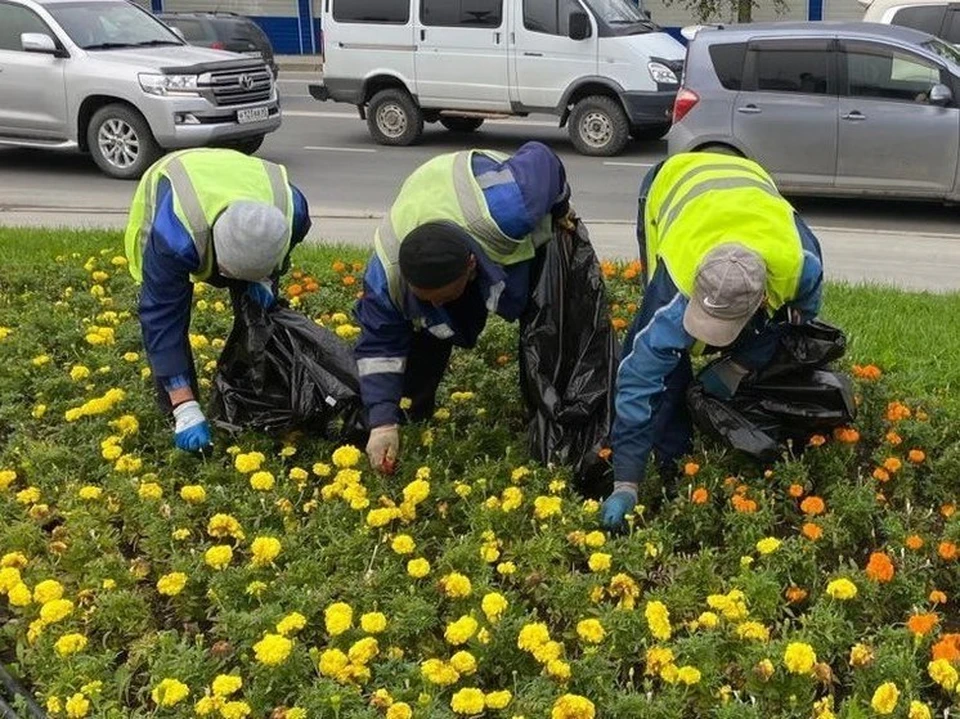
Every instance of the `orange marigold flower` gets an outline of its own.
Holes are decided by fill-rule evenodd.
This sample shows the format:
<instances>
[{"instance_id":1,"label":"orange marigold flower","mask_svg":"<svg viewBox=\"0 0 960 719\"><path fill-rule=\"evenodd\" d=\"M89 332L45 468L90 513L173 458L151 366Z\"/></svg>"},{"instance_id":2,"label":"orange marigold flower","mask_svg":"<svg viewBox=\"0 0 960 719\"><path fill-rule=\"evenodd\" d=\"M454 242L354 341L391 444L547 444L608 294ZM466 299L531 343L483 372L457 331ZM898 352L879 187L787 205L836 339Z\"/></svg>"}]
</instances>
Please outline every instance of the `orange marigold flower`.
<instances>
[{"instance_id":1,"label":"orange marigold flower","mask_svg":"<svg viewBox=\"0 0 960 719\"><path fill-rule=\"evenodd\" d=\"M805 522L801 529L803 536L812 541L817 541L823 536L823 529L818 525L812 522Z\"/></svg>"},{"instance_id":2,"label":"orange marigold flower","mask_svg":"<svg viewBox=\"0 0 960 719\"><path fill-rule=\"evenodd\" d=\"M342 278L342 282L344 286L353 286L356 282L356 278L352 275L346 275Z\"/></svg>"},{"instance_id":3,"label":"orange marigold flower","mask_svg":"<svg viewBox=\"0 0 960 719\"><path fill-rule=\"evenodd\" d=\"M751 499L746 499L738 494L731 497L731 503L736 511L742 513L754 513L757 511L758 507L757 503Z\"/></svg>"},{"instance_id":4,"label":"orange marigold flower","mask_svg":"<svg viewBox=\"0 0 960 719\"><path fill-rule=\"evenodd\" d=\"M899 421L910 418L912 414L911 410L904 404L898 401L893 401L888 404L886 415L886 420L893 422Z\"/></svg>"},{"instance_id":5,"label":"orange marigold flower","mask_svg":"<svg viewBox=\"0 0 960 719\"><path fill-rule=\"evenodd\" d=\"M951 662L955 662L960 660L960 634L956 633L944 634L939 641L932 647L932 660L944 659Z\"/></svg>"},{"instance_id":6,"label":"orange marigold flower","mask_svg":"<svg viewBox=\"0 0 960 719\"><path fill-rule=\"evenodd\" d=\"M706 504L709 500L709 493L707 489L703 487L697 487L693 492L691 496L691 501L696 504Z\"/></svg>"},{"instance_id":7,"label":"orange marigold flower","mask_svg":"<svg viewBox=\"0 0 960 719\"><path fill-rule=\"evenodd\" d=\"M901 444L903 440L899 434L892 430L887 433L885 438L888 443L894 446Z\"/></svg>"},{"instance_id":8,"label":"orange marigold flower","mask_svg":"<svg viewBox=\"0 0 960 719\"><path fill-rule=\"evenodd\" d=\"M884 461L883 466L886 470L892 474L896 473L898 471L902 468L902 464L901 460L895 457L889 457Z\"/></svg>"},{"instance_id":9,"label":"orange marigold flower","mask_svg":"<svg viewBox=\"0 0 960 719\"><path fill-rule=\"evenodd\" d=\"M288 286L287 291L288 296L293 297L299 296L303 293L303 289L301 285L295 283Z\"/></svg>"},{"instance_id":10,"label":"orange marigold flower","mask_svg":"<svg viewBox=\"0 0 960 719\"><path fill-rule=\"evenodd\" d=\"M299 270L295 270L291 272L291 277L298 280L302 278L303 276L303 272Z\"/></svg>"},{"instance_id":11,"label":"orange marigold flower","mask_svg":"<svg viewBox=\"0 0 960 719\"><path fill-rule=\"evenodd\" d=\"M700 465L694 462L689 462L684 465L684 474L687 476L695 476L700 470Z\"/></svg>"},{"instance_id":12,"label":"orange marigold flower","mask_svg":"<svg viewBox=\"0 0 960 719\"><path fill-rule=\"evenodd\" d=\"M788 493L791 497L795 498L799 498L803 496L804 492L804 486L795 483L790 485L788 489Z\"/></svg>"},{"instance_id":13,"label":"orange marigold flower","mask_svg":"<svg viewBox=\"0 0 960 719\"><path fill-rule=\"evenodd\" d=\"M853 373L856 378L868 381L876 381L881 377L882 373L880 369L874 365L870 364L865 366L857 365L853 365Z\"/></svg>"},{"instance_id":14,"label":"orange marigold flower","mask_svg":"<svg viewBox=\"0 0 960 719\"><path fill-rule=\"evenodd\" d=\"M598 455L600 459L605 460L609 460L612 456L613 453L611 448L606 448L606 447L599 450Z\"/></svg>"},{"instance_id":15,"label":"orange marigold flower","mask_svg":"<svg viewBox=\"0 0 960 719\"><path fill-rule=\"evenodd\" d=\"M924 614L915 614L910 617L907 622L907 626L910 632L917 636L924 636L930 633L938 623L939 619L937 615L933 613L926 613Z\"/></svg>"},{"instance_id":16,"label":"orange marigold flower","mask_svg":"<svg viewBox=\"0 0 960 719\"><path fill-rule=\"evenodd\" d=\"M739 484L735 489L735 494L742 496L745 496L749 490L749 486L745 484Z\"/></svg>"},{"instance_id":17,"label":"orange marigold flower","mask_svg":"<svg viewBox=\"0 0 960 719\"><path fill-rule=\"evenodd\" d=\"M346 264L340 260L336 260L332 265L333 271L339 273L343 273L347 268Z\"/></svg>"},{"instance_id":18,"label":"orange marigold flower","mask_svg":"<svg viewBox=\"0 0 960 719\"><path fill-rule=\"evenodd\" d=\"M808 515L814 516L822 514L826 509L824 501L819 496L811 495L803 500L800 506L801 511Z\"/></svg>"},{"instance_id":19,"label":"orange marigold flower","mask_svg":"<svg viewBox=\"0 0 960 719\"><path fill-rule=\"evenodd\" d=\"M352 268L354 272L360 272L364 267L364 263L358 261L354 261L352 264Z\"/></svg>"},{"instance_id":20,"label":"orange marigold flower","mask_svg":"<svg viewBox=\"0 0 960 719\"><path fill-rule=\"evenodd\" d=\"M312 293L318 291L319 287L319 283L315 281L310 281L305 284L305 290Z\"/></svg>"},{"instance_id":21,"label":"orange marigold flower","mask_svg":"<svg viewBox=\"0 0 960 719\"><path fill-rule=\"evenodd\" d=\"M911 449L908 454L908 460L912 463L916 464L920 464L924 462L926 458L926 455L924 451L919 449Z\"/></svg>"},{"instance_id":22,"label":"orange marigold flower","mask_svg":"<svg viewBox=\"0 0 960 719\"><path fill-rule=\"evenodd\" d=\"M616 331L621 331L627 327L627 322L624 318L616 317L611 320L612 327Z\"/></svg>"},{"instance_id":23,"label":"orange marigold flower","mask_svg":"<svg viewBox=\"0 0 960 719\"><path fill-rule=\"evenodd\" d=\"M950 541L941 541L938 547L938 555L943 559L947 561L952 561L956 559L958 554L958 550L956 544Z\"/></svg>"},{"instance_id":24,"label":"orange marigold flower","mask_svg":"<svg viewBox=\"0 0 960 719\"><path fill-rule=\"evenodd\" d=\"M617 269L614 263L608 260L601 262L601 269L603 274L605 278L611 278L617 275Z\"/></svg>"},{"instance_id":25,"label":"orange marigold flower","mask_svg":"<svg viewBox=\"0 0 960 719\"><path fill-rule=\"evenodd\" d=\"M882 552L874 552L870 556L865 572L870 579L877 582L883 583L891 581L894 575L894 566L889 556Z\"/></svg>"},{"instance_id":26,"label":"orange marigold flower","mask_svg":"<svg viewBox=\"0 0 960 719\"><path fill-rule=\"evenodd\" d=\"M510 360L510 355L499 355L496 361L498 365L502 366L507 364Z\"/></svg>"},{"instance_id":27,"label":"orange marigold flower","mask_svg":"<svg viewBox=\"0 0 960 719\"><path fill-rule=\"evenodd\" d=\"M858 442L860 438L860 434L856 429L847 427L848 428L838 428L834 430L834 438L841 443L854 444Z\"/></svg>"},{"instance_id":28,"label":"orange marigold flower","mask_svg":"<svg viewBox=\"0 0 960 719\"><path fill-rule=\"evenodd\" d=\"M807 590L796 586L791 586L786 590L785 595L788 602L792 604L796 604L805 600L808 595Z\"/></svg>"},{"instance_id":29,"label":"orange marigold flower","mask_svg":"<svg viewBox=\"0 0 960 719\"><path fill-rule=\"evenodd\" d=\"M907 537L905 541L905 546L909 549L915 551L921 549L924 545L924 540L918 534L914 534Z\"/></svg>"},{"instance_id":30,"label":"orange marigold flower","mask_svg":"<svg viewBox=\"0 0 960 719\"><path fill-rule=\"evenodd\" d=\"M947 599L947 595L943 591L934 589L930 593L928 598L931 603L935 604L942 604L946 603Z\"/></svg>"},{"instance_id":31,"label":"orange marigold flower","mask_svg":"<svg viewBox=\"0 0 960 719\"><path fill-rule=\"evenodd\" d=\"M809 438L809 445L815 447L819 447L826 443L826 439L823 435L815 434Z\"/></svg>"},{"instance_id":32,"label":"orange marigold flower","mask_svg":"<svg viewBox=\"0 0 960 719\"><path fill-rule=\"evenodd\" d=\"M872 474L873 478L880 482L884 483L890 481L890 476L889 472L885 469L881 467L876 467Z\"/></svg>"},{"instance_id":33,"label":"orange marigold flower","mask_svg":"<svg viewBox=\"0 0 960 719\"><path fill-rule=\"evenodd\" d=\"M622 275L623 279L628 280L632 280L636 278L639 274L638 270L631 266L628 266L623 270Z\"/></svg>"},{"instance_id":34,"label":"orange marigold flower","mask_svg":"<svg viewBox=\"0 0 960 719\"><path fill-rule=\"evenodd\" d=\"M734 476L727 476L724 480L724 486L728 488L733 485L737 483L738 478Z\"/></svg>"},{"instance_id":35,"label":"orange marigold flower","mask_svg":"<svg viewBox=\"0 0 960 719\"><path fill-rule=\"evenodd\" d=\"M955 513L956 509L956 505L953 503L946 503L941 506L940 510L941 514L944 518L949 518Z\"/></svg>"}]
</instances>

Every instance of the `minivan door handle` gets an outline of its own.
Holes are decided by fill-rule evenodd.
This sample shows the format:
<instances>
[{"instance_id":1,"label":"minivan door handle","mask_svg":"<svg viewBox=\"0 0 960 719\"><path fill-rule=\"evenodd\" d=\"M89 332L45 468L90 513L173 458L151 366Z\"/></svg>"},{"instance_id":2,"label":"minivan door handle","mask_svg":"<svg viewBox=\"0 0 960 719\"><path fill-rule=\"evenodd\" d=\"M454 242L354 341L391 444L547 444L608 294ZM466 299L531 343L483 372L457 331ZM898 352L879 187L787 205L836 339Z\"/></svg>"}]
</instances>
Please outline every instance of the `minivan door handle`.
<instances>
[{"instance_id":1,"label":"minivan door handle","mask_svg":"<svg viewBox=\"0 0 960 719\"><path fill-rule=\"evenodd\" d=\"M425 39L426 34L424 29L421 29L420 32L420 40L422 41L426 40Z\"/></svg>"},{"instance_id":2,"label":"minivan door handle","mask_svg":"<svg viewBox=\"0 0 960 719\"><path fill-rule=\"evenodd\" d=\"M500 45L501 39L501 34L499 31L495 32L494 33L495 43Z\"/></svg>"},{"instance_id":3,"label":"minivan door handle","mask_svg":"<svg viewBox=\"0 0 960 719\"><path fill-rule=\"evenodd\" d=\"M544 53L536 52L531 52L525 51L522 55L529 57L542 57Z\"/></svg>"},{"instance_id":4,"label":"minivan door handle","mask_svg":"<svg viewBox=\"0 0 960 719\"><path fill-rule=\"evenodd\" d=\"M737 112L744 114L761 114L763 110L752 104L748 104L750 105L742 106L737 108Z\"/></svg>"},{"instance_id":5,"label":"minivan door handle","mask_svg":"<svg viewBox=\"0 0 960 719\"><path fill-rule=\"evenodd\" d=\"M841 119L854 122L867 120L866 116L859 111L855 110L841 116Z\"/></svg>"}]
</instances>

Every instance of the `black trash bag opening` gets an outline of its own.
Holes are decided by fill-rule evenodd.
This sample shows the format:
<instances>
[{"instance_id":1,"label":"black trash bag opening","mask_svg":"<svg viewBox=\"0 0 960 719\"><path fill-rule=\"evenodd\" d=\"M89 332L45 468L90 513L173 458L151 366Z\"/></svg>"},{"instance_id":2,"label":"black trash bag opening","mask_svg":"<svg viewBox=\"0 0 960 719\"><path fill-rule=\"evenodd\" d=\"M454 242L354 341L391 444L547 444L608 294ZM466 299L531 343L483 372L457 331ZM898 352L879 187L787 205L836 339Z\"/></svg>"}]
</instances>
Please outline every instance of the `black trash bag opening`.
<instances>
[{"instance_id":1,"label":"black trash bag opening","mask_svg":"<svg viewBox=\"0 0 960 719\"><path fill-rule=\"evenodd\" d=\"M609 305L600 264L585 227L579 220L573 232L557 230L554 239L539 250L533 271L529 301L520 321L520 340L519 355L521 391L528 410L528 443L531 456L540 462L572 465L578 489L586 493L597 486L609 466L598 455L607 446L613 411L613 388L618 359L618 348L610 320Z\"/></svg>"},{"instance_id":2,"label":"black trash bag opening","mask_svg":"<svg viewBox=\"0 0 960 719\"><path fill-rule=\"evenodd\" d=\"M803 442L813 434L825 433L854 421L857 414L852 378L829 369L829 363L844 355L847 340L841 330L818 321L785 328L773 361L761 371L744 382L731 400L721 400L707 394L699 382L694 382L688 391L687 399L695 424L705 433L763 463L772 463L780 457L787 442Z\"/></svg>"},{"instance_id":3,"label":"black trash bag opening","mask_svg":"<svg viewBox=\"0 0 960 719\"><path fill-rule=\"evenodd\" d=\"M360 392L355 359L351 348L333 333L281 302L266 310L245 295L238 301L233 327L219 359L207 416L219 428L232 432L248 429L274 434L300 430L329 437L361 432ZM338 418L342 420L342 430L336 428Z\"/></svg>"}]
</instances>

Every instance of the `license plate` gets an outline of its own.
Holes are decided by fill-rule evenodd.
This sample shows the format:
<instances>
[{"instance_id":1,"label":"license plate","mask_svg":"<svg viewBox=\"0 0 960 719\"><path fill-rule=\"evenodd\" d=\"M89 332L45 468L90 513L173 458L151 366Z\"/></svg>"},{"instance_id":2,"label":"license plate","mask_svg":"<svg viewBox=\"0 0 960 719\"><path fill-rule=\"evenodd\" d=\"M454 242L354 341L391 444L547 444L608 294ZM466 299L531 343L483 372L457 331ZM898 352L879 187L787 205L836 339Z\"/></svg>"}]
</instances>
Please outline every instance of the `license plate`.
<instances>
[{"instance_id":1,"label":"license plate","mask_svg":"<svg viewBox=\"0 0 960 719\"><path fill-rule=\"evenodd\" d=\"M240 124L245 124L264 121L269 119L269 109L266 107L259 107L257 108L253 108L241 109L237 111L237 122Z\"/></svg>"},{"instance_id":2,"label":"license plate","mask_svg":"<svg viewBox=\"0 0 960 719\"><path fill-rule=\"evenodd\" d=\"M260 51L246 51L242 53L242 54L246 56L258 58L262 58L262 52Z\"/></svg>"}]
</instances>

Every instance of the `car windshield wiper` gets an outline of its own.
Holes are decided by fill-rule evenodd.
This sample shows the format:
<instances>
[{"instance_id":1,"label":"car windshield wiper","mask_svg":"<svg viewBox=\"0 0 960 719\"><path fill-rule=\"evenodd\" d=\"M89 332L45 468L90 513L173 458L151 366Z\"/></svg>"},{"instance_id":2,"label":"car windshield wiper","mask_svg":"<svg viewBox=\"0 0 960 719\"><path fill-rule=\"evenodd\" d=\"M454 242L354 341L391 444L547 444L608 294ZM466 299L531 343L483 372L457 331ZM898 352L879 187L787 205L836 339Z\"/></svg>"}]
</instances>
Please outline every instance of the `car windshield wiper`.
<instances>
[{"instance_id":1,"label":"car windshield wiper","mask_svg":"<svg viewBox=\"0 0 960 719\"><path fill-rule=\"evenodd\" d=\"M134 46L129 43L105 42L104 43L100 43L83 46L83 50L100 50L124 48L129 48Z\"/></svg>"},{"instance_id":2,"label":"car windshield wiper","mask_svg":"<svg viewBox=\"0 0 960 719\"><path fill-rule=\"evenodd\" d=\"M157 46L168 46L172 45L176 46L180 46L184 44L180 42L171 40L164 40L157 39L135 43L134 45L138 47Z\"/></svg>"}]
</instances>

